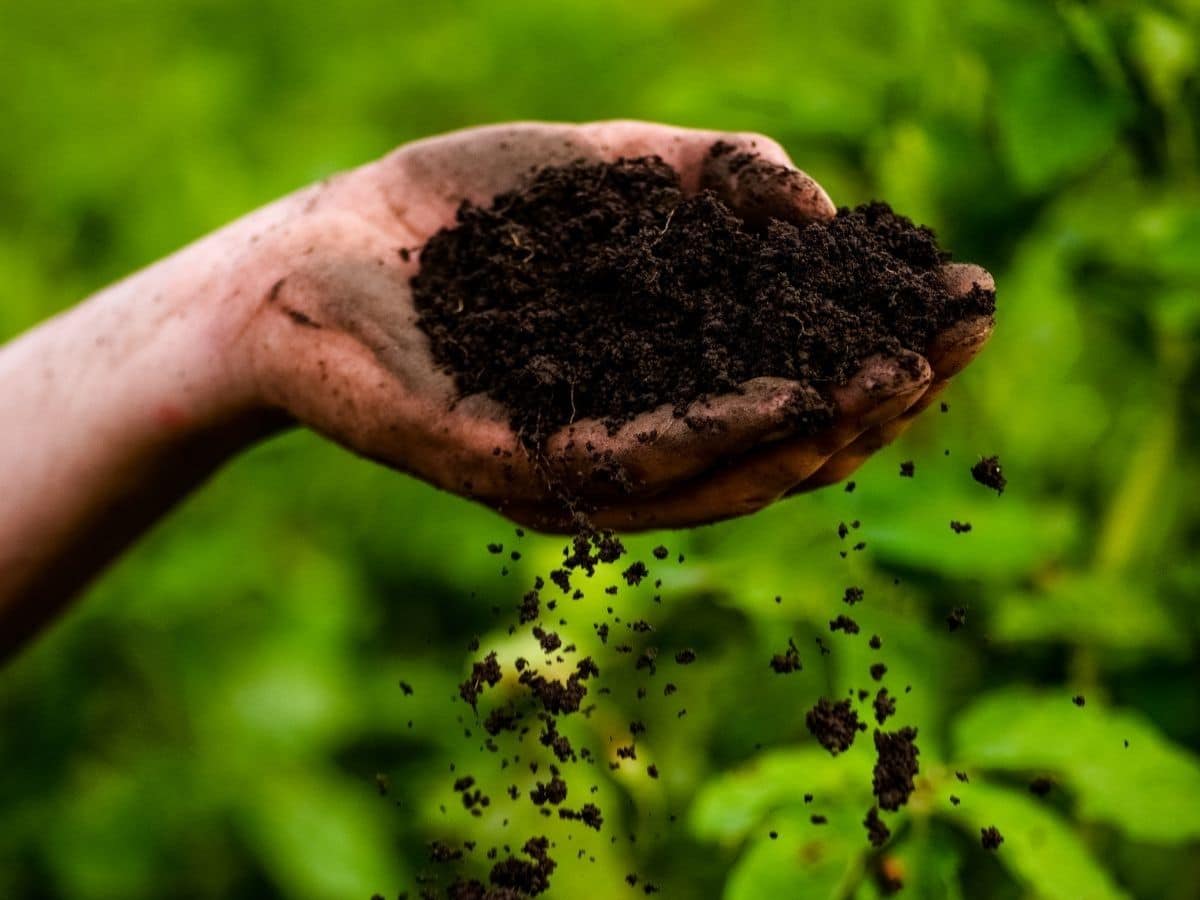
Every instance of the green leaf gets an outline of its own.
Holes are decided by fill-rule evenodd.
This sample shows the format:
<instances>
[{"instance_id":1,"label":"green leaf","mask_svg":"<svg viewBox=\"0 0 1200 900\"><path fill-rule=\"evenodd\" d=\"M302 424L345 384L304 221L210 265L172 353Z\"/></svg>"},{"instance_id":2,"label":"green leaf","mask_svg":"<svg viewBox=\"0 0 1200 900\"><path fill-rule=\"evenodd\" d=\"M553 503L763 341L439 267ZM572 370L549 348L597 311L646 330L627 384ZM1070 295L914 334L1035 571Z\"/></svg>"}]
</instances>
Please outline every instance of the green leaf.
<instances>
[{"instance_id":1,"label":"green leaf","mask_svg":"<svg viewBox=\"0 0 1200 900\"><path fill-rule=\"evenodd\" d=\"M995 856L1034 896L1043 900L1116 900L1129 896L1114 883L1109 875L1091 855L1083 842L1070 826L1042 804L1022 794L975 779L962 792L962 804L945 810L947 817L963 827L978 844L981 828L996 826L1005 839Z\"/></svg>"},{"instance_id":2,"label":"green leaf","mask_svg":"<svg viewBox=\"0 0 1200 900\"><path fill-rule=\"evenodd\" d=\"M1019 184L1028 189L1043 189L1061 176L1079 172L1113 147L1125 117L1126 105L1123 96L1106 89L1091 68L1072 52L1030 54L1000 81L997 107L998 122L1004 151L1013 174Z\"/></svg>"},{"instance_id":3,"label":"green leaf","mask_svg":"<svg viewBox=\"0 0 1200 900\"><path fill-rule=\"evenodd\" d=\"M1046 694L1027 689L1012 689L992 694L969 709L954 725L954 744L959 762L986 769L1052 773L1078 799L1078 814L1083 820L1108 823L1138 840L1166 844L1180 844L1200 837L1200 763L1195 756L1166 740L1150 722L1134 712L1105 708L1094 700L1081 709L1074 706L1066 695Z\"/></svg>"},{"instance_id":4,"label":"green leaf","mask_svg":"<svg viewBox=\"0 0 1200 900\"><path fill-rule=\"evenodd\" d=\"M814 825L807 816L794 813L774 819L769 826L777 831L779 837L773 841L765 831L753 842L732 869L722 896L727 900L775 900L781 896L801 900L832 900L844 896L846 884L856 877L868 845L861 827L855 828L854 816L849 809L844 809L839 816L830 815L828 825Z\"/></svg>"},{"instance_id":5,"label":"green leaf","mask_svg":"<svg viewBox=\"0 0 1200 900\"><path fill-rule=\"evenodd\" d=\"M407 874L397 860L389 835L389 809L361 785L327 777L314 776L301 768L277 773L262 779L244 815L249 835L265 868L284 895L302 900L331 900L355 896L366 897L407 881Z\"/></svg>"},{"instance_id":6,"label":"green leaf","mask_svg":"<svg viewBox=\"0 0 1200 900\"><path fill-rule=\"evenodd\" d=\"M1168 106L1176 102L1186 80L1194 74L1197 56L1196 43L1187 26L1158 11L1145 9L1137 12L1136 25L1133 31L1132 48L1134 59L1159 103Z\"/></svg>"},{"instance_id":7,"label":"green leaf","mask_svg":"<svg viewBox=\"0 0 1200 900\"><path fill-rule=\"evenodd\" d=\"M971 461L956 460L959 472L950 478L933 479L920 470L913 484L894 491L880 500L881 508L870 523L868 544L883 561L964 578L1016 578L1033 570L1063 551L1078 530L1075 512L1060 505L1045 502L1035 505L1007 492L1002 501L982 487L971 484L968 471ZM974 532L968 536L954 534L947 525L951 518L973 522ZM876 464L881 467L887 464L886 456Z\"/></svg>"},{"instance_id":8,"label":"green leaf","mask_svg":"<svg viewBox=\"0 0 1200 900\"><path fill-rule=\"evenodd\" d=\"M700 790L690 813L691 830L701 839L731 843L741 839L775 810L804 806L804 794L813 793L817 798L837 796L848 803L857 789L864 804L868 802L870 759L866 741L858 740L850 750L836 757L817 747L780 751L764 754L747 767L714 778Z\"/></svg>"},{"instance_id":9,"label":"green leaf","mask_svg":"<svg viewBox=\"0 0 1200 900\"><path fill-rule=\"evenodd\" d=\"M1173 625L1168 613L1156 596L1139 583L1099 574L1069 576L1048 585L1041 591L1019 591L1004 596L994 604L990 617L989 632L992 636L1011 642L1041 643L1055 641L1113 649L1138 651L1154 649L1176 653L1186 650L1186 641L1182 632Z\"/></svg>"}]
</instances>

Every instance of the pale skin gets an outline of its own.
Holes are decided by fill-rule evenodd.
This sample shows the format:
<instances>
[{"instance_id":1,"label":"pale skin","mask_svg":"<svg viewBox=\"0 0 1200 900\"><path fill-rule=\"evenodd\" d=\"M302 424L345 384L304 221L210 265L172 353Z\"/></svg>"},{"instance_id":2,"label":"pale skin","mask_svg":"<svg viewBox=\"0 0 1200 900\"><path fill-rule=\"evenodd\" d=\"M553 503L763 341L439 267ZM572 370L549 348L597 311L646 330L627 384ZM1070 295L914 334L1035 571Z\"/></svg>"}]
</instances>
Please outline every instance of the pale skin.
<instances>
[{"instance_id":1,"label":"pale skin","mask_svg":"<svg viewBox=\"0 0 1200 900\"><path fill-rule=\"evenodd\" d=\"M452 378L435 365L413 311L408 282L419 266L419 247L438 229L451 223L462 199L481 203L523 181L532 167L569 161L659 155L679 170L686 192L712 187L750 221L773 215L798 221L834 215L834 206L821 188L799 169L781 183L722 171L707 153L718 138L756 152L769 163L794 167L778 144L764 136L683 129L650 123L620 121L575 125L524 123L470 129L409 144L376 161L282 198L121 281L0 348L0 468L7 476L0 508L0 658L10 655L53 619L95 574L226 461L254 443L290 427L307 426L352 451L492 507L521 524L557 532L569 523L560 499L565 488L590 510L594 524L624 531L694 526L755 511L781 498L840 481L908 426L976 355L992 333L991 319L968 319L938 337L923 357L870 359L849 383L833 391L839 415L818 435L798 436L787 412L809 386L774 378L755 378L739 393L704 399L688 411L711 425L693 429L666 407L645 413L613 434L597 422L582 421L548 439L541 463L530 457L497 406L485 396L460 397ZM956 295L993 284L986 270L958 263L944 272ZM620 466L627 482L621 489L589 482L595 449Z\"/></svg>"}]
</instances>

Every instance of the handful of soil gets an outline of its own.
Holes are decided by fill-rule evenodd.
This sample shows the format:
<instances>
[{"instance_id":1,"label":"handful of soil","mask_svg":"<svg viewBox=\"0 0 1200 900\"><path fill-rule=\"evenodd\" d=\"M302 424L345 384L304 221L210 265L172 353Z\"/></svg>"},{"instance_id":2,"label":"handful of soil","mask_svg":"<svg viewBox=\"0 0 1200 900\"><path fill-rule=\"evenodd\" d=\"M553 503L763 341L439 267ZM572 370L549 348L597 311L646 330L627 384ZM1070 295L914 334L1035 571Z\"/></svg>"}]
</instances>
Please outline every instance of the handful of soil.
<instances>
[{"instance_id":1,"label":"handful of soil","mask_svg":"<svg viewBox=\"0 0 1200 900\"><path fill-rule=\"evenodd\" d=\"M487 208L466 203L459 209L456 227L441 230L426 243L412 287L420 326L429 337L436 362L454 376L463 395L483 391L509 409L513 427L528 446L536 446L557 429L581 418L598 418L614 429L641 412L672 403L680 416L689 404L758 376L776 376L805 382L815 390L810 408L795 411L798 430L817 430L833 416L828 390L849 380L867 356L906 349L925 353L934 335L960 320L994 312L994 293L977 287L964 297L951 298L939 269L949 258L930 232L878 202L839 211L835 219L799 224L772 219L759 228L745 222L711 190L685 198L676 171L657 157L543 168L523 189L498 195ZM725 162L732 171L755 159L718 142L712 156L734 154Z\"/></svg>"}]
</instances>

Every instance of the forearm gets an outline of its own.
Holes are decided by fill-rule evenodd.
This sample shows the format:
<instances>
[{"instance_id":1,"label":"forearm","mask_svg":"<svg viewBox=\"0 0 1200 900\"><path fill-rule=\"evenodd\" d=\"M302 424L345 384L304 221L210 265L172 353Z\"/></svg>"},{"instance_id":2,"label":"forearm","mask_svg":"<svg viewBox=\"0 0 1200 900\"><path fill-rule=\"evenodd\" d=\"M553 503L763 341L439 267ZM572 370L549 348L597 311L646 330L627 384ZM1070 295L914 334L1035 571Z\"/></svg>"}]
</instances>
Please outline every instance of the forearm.
<instances>
[{"instance_id":1,"label":"forearm","mask_svg":"<svg viewBox=\"0 0 1200 900\"><path fill-rule=\"evenodd\" d=\"M0 500L0 660L8 655L55 614L95 573L221 463L279 423L254 407L252 380L239 367L233 347L238 317L229 315L239 289L228 255L219 251L222 238L216 235L124 280L0 349L0 431L0 468L7 484Z\"/></svg>"}]
</instances>

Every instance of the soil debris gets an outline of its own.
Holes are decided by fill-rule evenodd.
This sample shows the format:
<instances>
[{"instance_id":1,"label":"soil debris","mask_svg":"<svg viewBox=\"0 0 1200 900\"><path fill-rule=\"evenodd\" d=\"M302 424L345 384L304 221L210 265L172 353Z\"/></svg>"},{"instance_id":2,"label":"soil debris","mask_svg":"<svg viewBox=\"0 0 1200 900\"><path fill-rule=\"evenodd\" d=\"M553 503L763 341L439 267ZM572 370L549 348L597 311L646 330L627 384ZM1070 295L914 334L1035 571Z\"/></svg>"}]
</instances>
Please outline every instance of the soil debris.
<instances>
[{"instance_id":1,"label":"soil debris","mask_svg":"<svg viewBox=\"0 0 1200 900\"><path fill-rule=\"evenodd\" d=\"M846 750L852 745L857 732L866 730L866 724L860 722L848 699L834 703L826 698L821 698L806 715L806 724L809 731L825 749L835 756Z\"/></svg>"},{"instance_id":2,"label":"soil debris","mask_svg":"<svg viewBox=\"0 0 1200 900\"><path fill-rule=\"evenodd\" d=\"M981 844L984 849L992 851L998 850L1004 839L998 829L994 825L981 829Z\"/></svg>"},{"instance_id":3,"label":"soil debris","mask_svg":"<svg viewBox=\"0 0 1200 900\"><path fill-rule=\"evenodd\" d=\"M880 817L878 806L873 806L867 813L863 823L867 831L869 843L875 848L879 848L887 841L891 834L890 830Z\"/></svg>"},{"instance_id":4,"label":"soil debris","mask_svg":"<svg viewBox=\"0 0 1200 900\"><path fill-rule=\"evenodd\" d=\"M999 494L1002 494L1007 482L1003 474L998 455L984 457L972 466L971 473L974 479L979 483L994 490Z\"/></svg>"},{"instance_id":5,"label":"soil debris","mask_svg":"<svg viewBox=\"0 0 1200 900\"><path fill-rule=\"evenodd\" d=\"M885 810L894 811L906 804L915 787L914 778L919 771L918 755L919 750L915 743L918 730L910 726L906 726L894 732L874 731L874 740L877 756L873 774L873 791L878 801L879 807Z\"/></svg>"}]
</instances>

